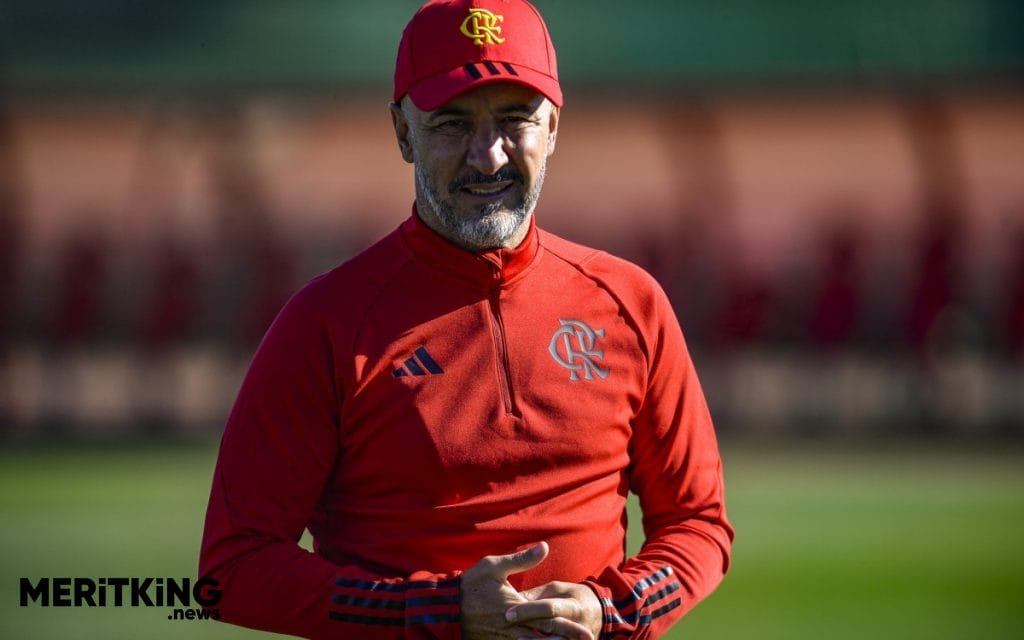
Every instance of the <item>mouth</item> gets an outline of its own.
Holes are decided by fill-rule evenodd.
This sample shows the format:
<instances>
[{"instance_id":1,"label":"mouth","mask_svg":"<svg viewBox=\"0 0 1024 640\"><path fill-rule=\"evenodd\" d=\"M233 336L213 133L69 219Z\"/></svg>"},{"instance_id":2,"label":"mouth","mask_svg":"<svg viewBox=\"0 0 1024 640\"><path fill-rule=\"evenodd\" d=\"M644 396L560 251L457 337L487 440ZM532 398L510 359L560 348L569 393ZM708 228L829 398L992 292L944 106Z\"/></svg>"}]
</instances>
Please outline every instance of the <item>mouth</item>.
<instances>
[{"instance_id":1,"label":"mouth","mask_svg":"<svg viewBox=\"0 0 1024 640\"><path fill-rule=\"evenodd\" d=\"M469 184L461 187L459 191L476 199L489 200L499 199L511 191L514 185L514 181L510 180L488 183Z\"/></svg>"}]
</instances>

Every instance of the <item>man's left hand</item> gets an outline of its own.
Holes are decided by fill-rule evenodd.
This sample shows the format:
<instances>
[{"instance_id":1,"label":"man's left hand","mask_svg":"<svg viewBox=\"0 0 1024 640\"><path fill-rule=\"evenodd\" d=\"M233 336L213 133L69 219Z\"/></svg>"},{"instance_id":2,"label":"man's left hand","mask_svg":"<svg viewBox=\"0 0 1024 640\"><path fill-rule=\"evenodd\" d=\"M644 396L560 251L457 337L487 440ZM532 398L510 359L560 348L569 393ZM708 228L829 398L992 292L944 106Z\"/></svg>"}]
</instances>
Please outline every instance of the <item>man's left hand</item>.
<instances>
[{"instance_id":1,"label":"man's left hand","mask_svg":"<svg viewBox=\"0 0 1024 640\"><path fill-rule=\"evenodd\" d=\"M506 619L519 625L530 627L546 634L550 634L553 628L552 623L557 618L567 619L582 625L592 631L594 638L599 638L602 627L602 607L595 593L586 585L559 581L555 581L521 592L528 601L509 608L506 614ZM543 635L537 634L536 639L543 639ZM532 638L524 638L521 640L535 640Z\"/></svg>"}]
</instances>

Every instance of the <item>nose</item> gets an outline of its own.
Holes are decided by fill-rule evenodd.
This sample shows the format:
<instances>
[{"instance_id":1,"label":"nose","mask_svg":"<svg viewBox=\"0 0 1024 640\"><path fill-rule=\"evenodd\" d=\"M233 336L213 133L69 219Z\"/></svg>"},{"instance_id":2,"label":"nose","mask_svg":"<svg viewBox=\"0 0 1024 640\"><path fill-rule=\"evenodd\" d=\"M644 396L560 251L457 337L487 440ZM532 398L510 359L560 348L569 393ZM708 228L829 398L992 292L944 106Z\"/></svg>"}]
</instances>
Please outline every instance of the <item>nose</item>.
<instances>
[{"instance_id":1,"label":"nose","mask_svg":"<svg viewBox=\"0 0 1024 640\"><path fill-rule=\"evenodd\" d=\"M485 126L478 126L474 131L467 155L467 164L485 175L493 175L508 163L508 156L505 148L506 140L497 127L489 125Z\"/></svg>"}]
</instances>

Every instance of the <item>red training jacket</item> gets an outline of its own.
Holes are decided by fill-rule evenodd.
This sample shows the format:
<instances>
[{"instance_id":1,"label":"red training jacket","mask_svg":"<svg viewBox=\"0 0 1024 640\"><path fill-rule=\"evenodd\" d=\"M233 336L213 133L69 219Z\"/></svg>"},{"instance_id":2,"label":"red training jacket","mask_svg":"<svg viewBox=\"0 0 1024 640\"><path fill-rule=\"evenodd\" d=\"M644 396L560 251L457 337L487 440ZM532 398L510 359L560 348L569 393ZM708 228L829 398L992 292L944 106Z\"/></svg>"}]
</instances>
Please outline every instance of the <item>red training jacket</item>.
<instances>
[{"instance_id":1,"label":"red training jacket","mask_svg":"<svg viewBox=\"0 0 1024 640\"><path fill-rule=\"evenodd\" d=\"M550 556L536 568L510 578L514 587L524 589L554 580L588 583L604 604L604 638L655 638L717 586L727 567L733 532L725 515L721 463L708 410L676 319L662 290L648 274L630 263L532 228L519 248L473 253L454 246L424 225L415 214L398 229L361 254L308 284L282 310L256 352L226 427L213 480L199 570L222 583L221 619L250 627L315 638L461 638L459 574L485 555L509 553L542 539L550 542ZM625 559L625 502L629 489L640 497L646 543L639 555ZM315 554L296 545L307 526L315 541Z\"/></svg>"}]
</instances>

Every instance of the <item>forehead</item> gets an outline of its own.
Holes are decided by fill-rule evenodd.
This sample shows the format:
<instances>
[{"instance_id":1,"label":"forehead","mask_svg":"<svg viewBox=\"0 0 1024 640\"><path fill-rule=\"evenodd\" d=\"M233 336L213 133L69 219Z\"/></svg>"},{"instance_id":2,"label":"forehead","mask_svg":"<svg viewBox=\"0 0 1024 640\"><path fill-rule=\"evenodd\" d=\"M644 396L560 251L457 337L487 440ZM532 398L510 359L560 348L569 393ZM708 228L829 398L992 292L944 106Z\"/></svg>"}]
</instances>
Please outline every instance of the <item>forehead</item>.
<instances>
[{"instance_id":1,"label":"forehead","mask_svg":"<svg viewBox=\"0 0 1024 640\"><path fill-rule=\"evenodd\" d=\"M519 84L504 82L500 82L477 87L457 96L431 113L450 111L492 111L504 109L526 107L531 111L538 109L548 103L547 99L539 92Z\"/></svg>"}]
</instances>

